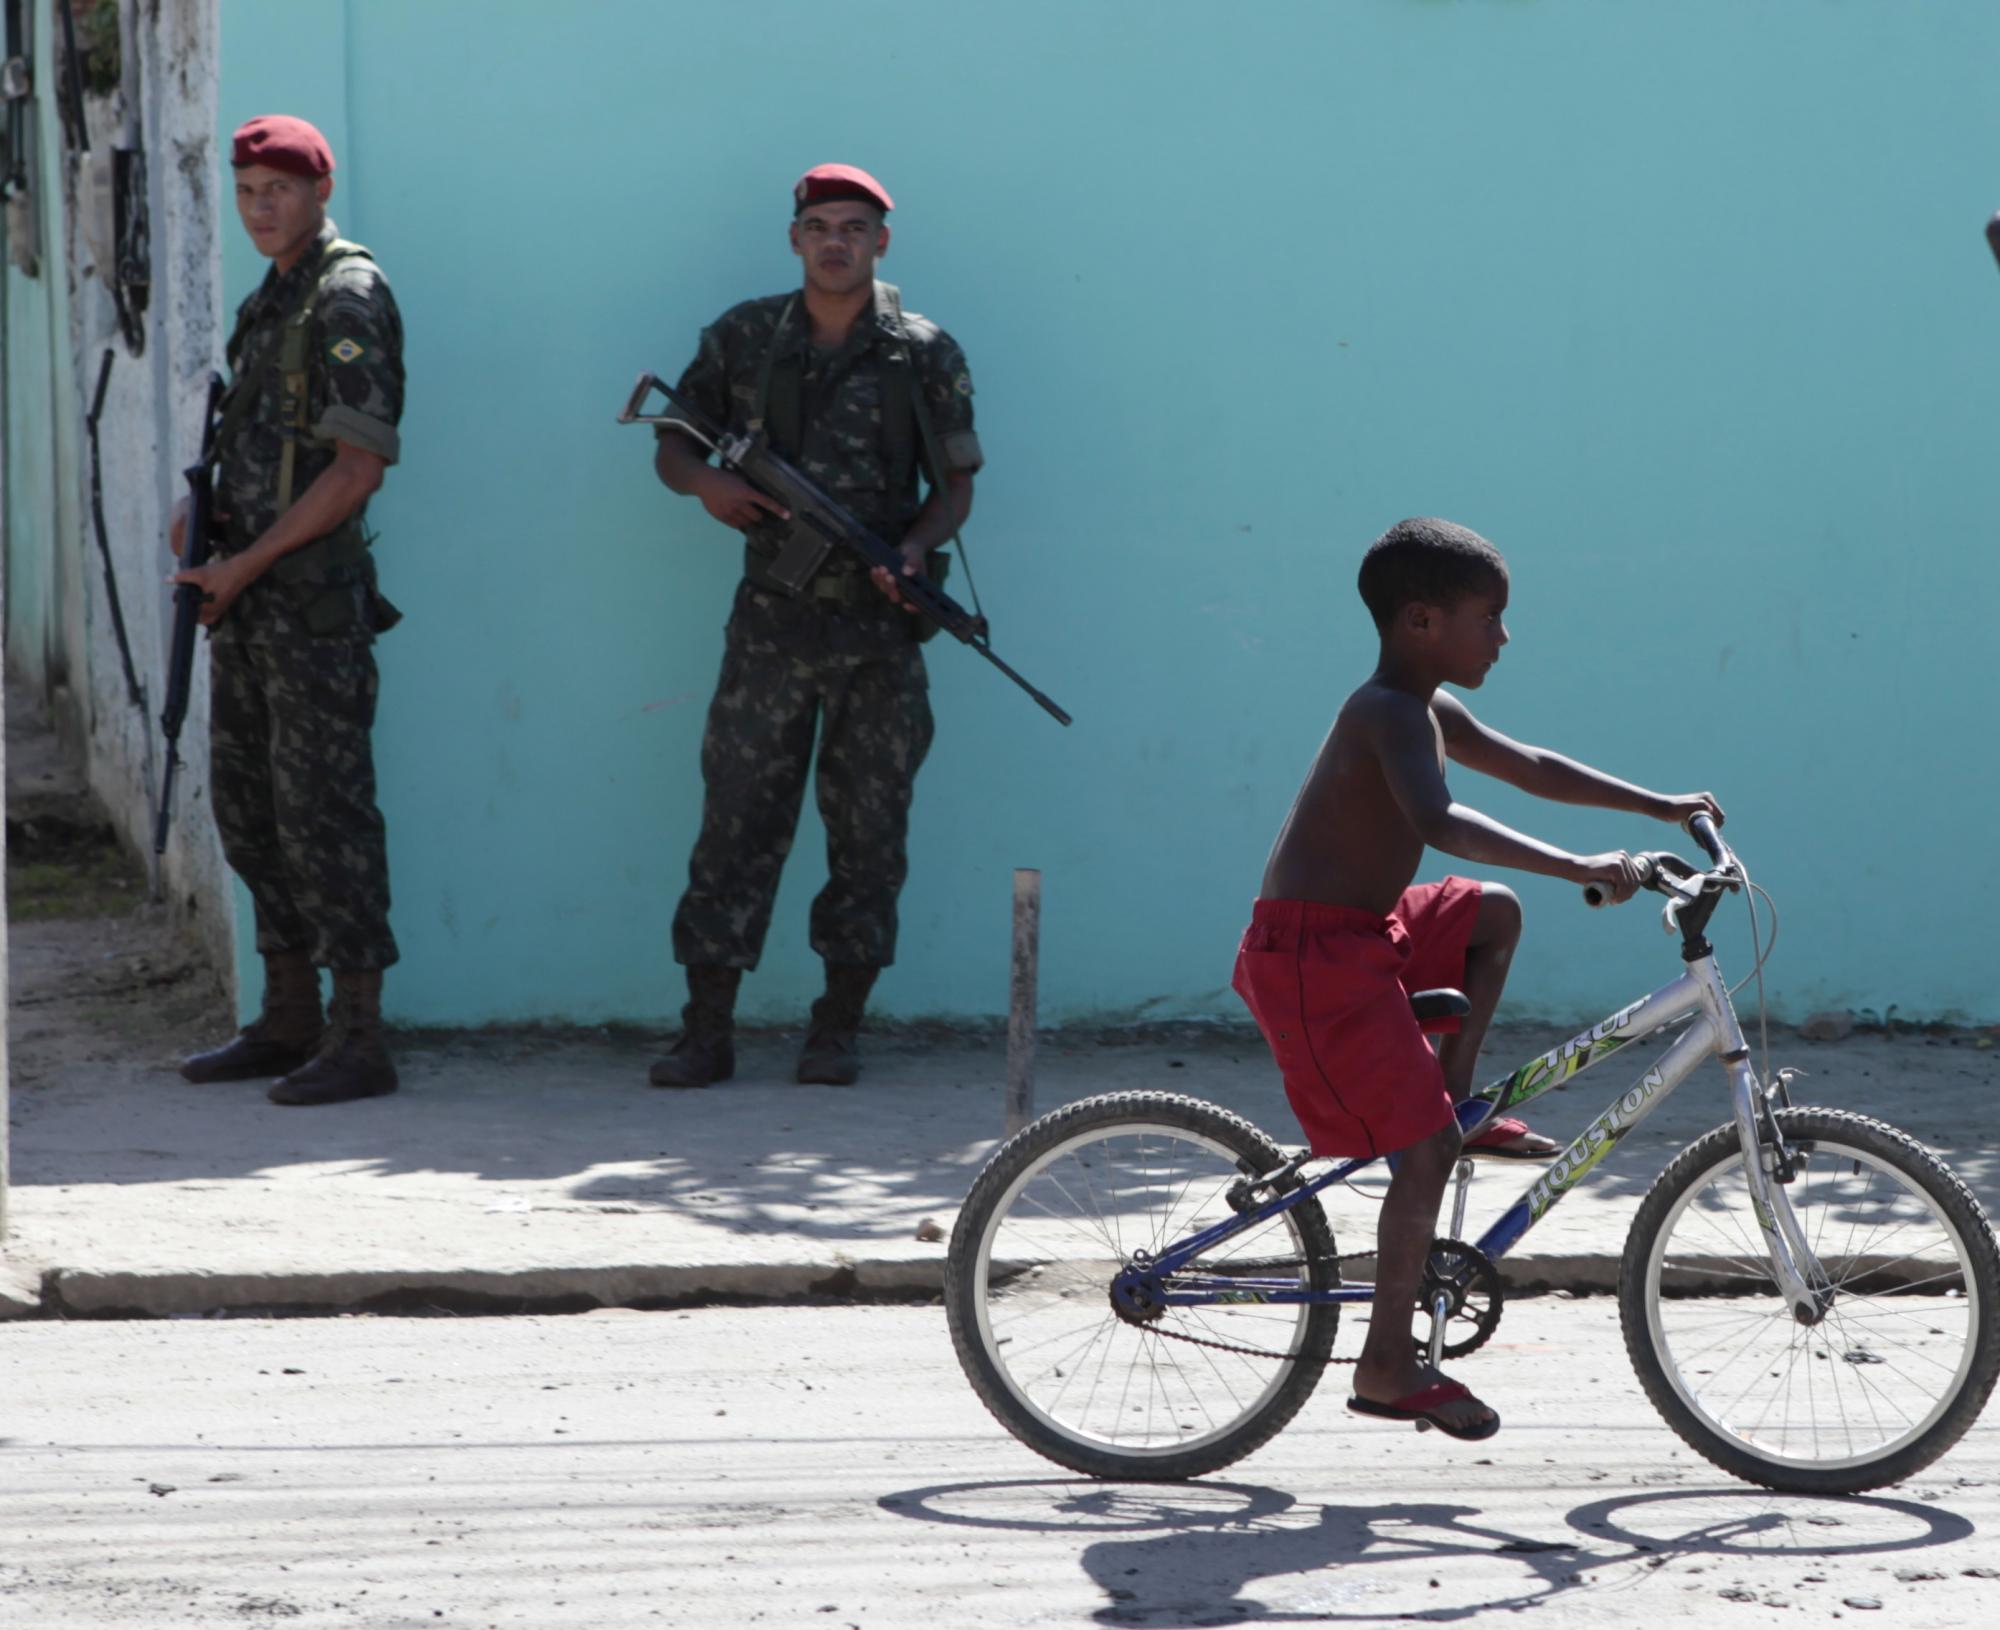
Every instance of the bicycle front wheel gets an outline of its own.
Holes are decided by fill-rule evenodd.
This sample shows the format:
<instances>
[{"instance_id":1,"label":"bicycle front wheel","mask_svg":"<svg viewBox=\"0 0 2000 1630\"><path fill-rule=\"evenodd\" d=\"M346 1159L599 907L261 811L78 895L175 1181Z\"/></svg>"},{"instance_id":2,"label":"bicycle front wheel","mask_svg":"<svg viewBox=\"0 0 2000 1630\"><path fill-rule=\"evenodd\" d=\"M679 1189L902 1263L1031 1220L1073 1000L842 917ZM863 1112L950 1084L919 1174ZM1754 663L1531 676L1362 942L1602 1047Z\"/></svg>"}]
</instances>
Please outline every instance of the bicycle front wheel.
<instances>
[{"instance_id":1,"label":"bicycle front wheel","mask_svg":"<svg viewBox=\"0 0 2000 1630\"><path fill-rule=\"evenodd\" d=\"M1978 1203L1949 1167L1913 1139L1879 1121L1839 1110L1779 1110L1776 1118L1798 1168L1792 1183L1772 1187L1793 1213L1814 1259L1804 1266L1829 1305L1817 1325L1799 1326L1774 1280L1733 1125L1715 1129L1680 1154L1647 1195L1630 1229L1620 1274L1620 1317L1631 1362L1654 1405L1687 1445L1735 1476L1789 1493L1852 1493L1905 1480L1948 1450L1978 1417L2000 1368L2000 1252Z\"/></svg>"},{"instance_id":2,"label":"bicycle front wheel","mask_svg":"<svg viewBox=\"0 0 2000 1630\"><path fill-rule=\"evenodd\" d=\"M953 1342L968 1379L996 1418L1027 1446L1064 1467L1092 1476L1152 1480L1189 1478L1221 1469L1261 1446L1298 1412L1317 1383L1333 1343L1339 1309L1332 1303L1270 1304L1253 1292L1133 1313L1112 1303L1113 1280L1143 1251L1156 1258L1176 1243L1236 1215L1226 1198L1233 1184L1283 1164L1281 1149L1245 1120L1198 1100L1162 1093L1126 1093L1087 1099L1044 1116L1001 1147L973 1185L956 1223L946 1264L945 1299ZM1238 1275L1323 1291L1339 1284L1331 1230L1315 1198L1230 1236L1188 1266L1190 1273Z\"/></svg>"}]
</instances>

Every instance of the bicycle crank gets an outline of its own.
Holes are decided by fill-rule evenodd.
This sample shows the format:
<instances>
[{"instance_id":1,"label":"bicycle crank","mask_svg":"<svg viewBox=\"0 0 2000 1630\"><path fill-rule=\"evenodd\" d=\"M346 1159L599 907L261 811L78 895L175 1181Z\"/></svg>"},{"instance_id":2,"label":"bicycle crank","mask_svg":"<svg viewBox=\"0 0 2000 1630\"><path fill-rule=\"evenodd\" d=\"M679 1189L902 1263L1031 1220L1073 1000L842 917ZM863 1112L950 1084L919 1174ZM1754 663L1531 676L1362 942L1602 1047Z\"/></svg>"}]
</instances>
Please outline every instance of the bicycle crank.
<instances>
[{"instance_id":1,"label":"bicycle crank","mask_svg":"<svg viewBox=\"0 0 2000 1630\"><path fill-rule=\"evenodd\" d=\"M1419 1350L1431 1363L1472 1353L1487 1341L1499 1323L1504 1296L1503 1284L1495 1262L1476 1247L1456 1239L1434 1238L1417 1298L1417 1308L1432 1318L1431 1336L1416 1342Z\"/></svg>"}]
</instances>

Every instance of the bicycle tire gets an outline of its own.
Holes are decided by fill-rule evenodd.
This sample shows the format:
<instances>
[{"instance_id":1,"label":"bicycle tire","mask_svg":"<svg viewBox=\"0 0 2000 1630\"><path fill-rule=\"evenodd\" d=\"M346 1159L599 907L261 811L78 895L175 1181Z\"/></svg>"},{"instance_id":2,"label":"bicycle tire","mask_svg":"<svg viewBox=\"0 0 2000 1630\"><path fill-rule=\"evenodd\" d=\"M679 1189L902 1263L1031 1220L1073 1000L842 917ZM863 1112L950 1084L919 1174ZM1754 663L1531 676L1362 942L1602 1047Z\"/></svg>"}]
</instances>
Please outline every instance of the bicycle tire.
<instances>
[{"instance_id":1,"label":"bicycle tire","mask_svg":"<svg viewBox=\"0 0 2000 1630\"><path fill-rule=\"evenodd\" d=\"M1735 1125L1718 1127L1682 1151L1650 1189L1632 1223L1620 1267L1620 1315L1629 1357L1649 1399L1684 1443L1719 1467L1751 1483L1799 1494L1850 1494L1903 1481L1946 1453L1978 1418L2000 1372L2000 1251L1978 1202L1949 1166L1911 1137L1876 1119L1845 1111L1798 1107L1775 1114L1787 1146L1801 1162L1797 1177L1780 1187L1835 1298L1818 1324L1799 1326L1780 1296L1755 1222Z\"/></svg>"},{"instance_id":2,"label":"bicycle tire","mask_svg":"<svg viewBox=\"0 0 2000 1630\"><path fill-rule=\"evenodd\" d=\"M1225 1192L1237 1178L1270 1172L1286 1159L1280 1147L1246 1120L1200 1100L1154 1091L1089 1098L1041 1117L998 1149L973 1184L953 1229L943 1283L953 1346L971 1386L997 1420L1022 1443L1057 1464L1092 1477L1145 1481L1175 1481L1214 1472L1257 1450L1295 1416L1316 1387L1337 1331L1338 1305L1236 1302L1166 1307L1150 1323L1138 1324L1114 1311L1109 1293L1114 1275L1141 1248L1152 1252L1230 1215ZM1259 1274L1295 1267L1301 1283L1321 1290L1339 1285L1332 1231L1315 1197L1226 1241L1198 1264L1211 1271L1235 1258L1257 1261ZM1180 1335L1260 1349L1259 1359L1177 1339Z\"/></svg>"}]
</instances>

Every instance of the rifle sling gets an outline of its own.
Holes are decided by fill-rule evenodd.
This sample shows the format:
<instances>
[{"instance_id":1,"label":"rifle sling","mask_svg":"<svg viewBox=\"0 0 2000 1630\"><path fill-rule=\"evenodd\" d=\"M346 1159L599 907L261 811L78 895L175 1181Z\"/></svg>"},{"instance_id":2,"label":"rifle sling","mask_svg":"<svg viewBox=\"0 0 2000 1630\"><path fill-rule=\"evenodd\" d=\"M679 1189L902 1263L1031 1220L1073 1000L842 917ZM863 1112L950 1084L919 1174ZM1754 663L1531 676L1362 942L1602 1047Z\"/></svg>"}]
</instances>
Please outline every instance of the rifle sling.
<instances>
[{"instance_id":1,"label":"rifle sling","mask_svg":"<svg viewBox=\"0 0 2000 1630\"><path fill-rule=\"evenodd\" d=\"M922 392L918 389L911 398L909 417L913 415L922 440L922 456L933 490L945 507L945 513L951 524L949 540L955 546L966 573L967 585L973 601L973 616L984 621L966 547L963 541L946 484L947 469ZM914 372L914 357L910 353L910 337L901 306L899 287L883 283L882 288L907 360L906 367L898 371L907 381ZM943 572L933 574L941 581Z\"/></svg>"}]
</instances>

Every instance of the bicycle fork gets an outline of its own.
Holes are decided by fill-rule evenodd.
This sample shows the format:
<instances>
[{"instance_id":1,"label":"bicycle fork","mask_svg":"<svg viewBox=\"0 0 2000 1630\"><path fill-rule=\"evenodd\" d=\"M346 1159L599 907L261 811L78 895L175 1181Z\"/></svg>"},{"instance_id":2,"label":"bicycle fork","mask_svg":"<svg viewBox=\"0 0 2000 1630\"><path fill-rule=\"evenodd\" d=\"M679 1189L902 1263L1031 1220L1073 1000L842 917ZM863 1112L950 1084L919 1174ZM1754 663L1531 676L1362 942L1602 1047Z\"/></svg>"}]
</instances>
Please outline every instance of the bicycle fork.
<instances>
[{"instance_id":1,"label":"bicycle fork","mask_svg":"<svg viewBox=\"0 0 2000 1630\"><path fill-rule=\"evenodd\" d=\"M1689 963L1689 971L1702 988L1704 1004L1715 1027L1717 1055L1728 1076L1734 1120L1742 1152L1745 1179L1778 1289L1800 1325L1815 1326L1825 1315L1829 1301L1815 1286L1826 1279L1789 1203L1786 1189L1792 1170L1766 1101L1767 1087L1758 1081L1726 987L1711 956Z\"/></svg>"}]
</instances>

